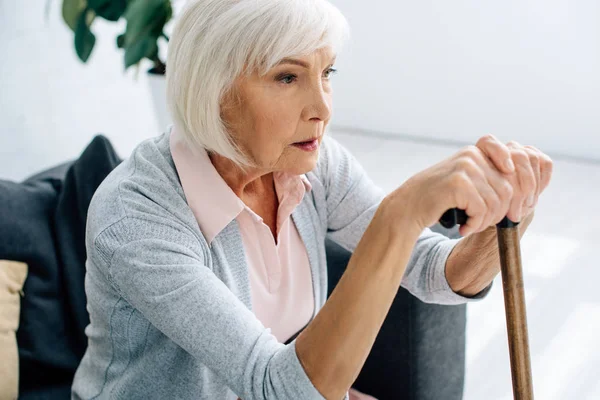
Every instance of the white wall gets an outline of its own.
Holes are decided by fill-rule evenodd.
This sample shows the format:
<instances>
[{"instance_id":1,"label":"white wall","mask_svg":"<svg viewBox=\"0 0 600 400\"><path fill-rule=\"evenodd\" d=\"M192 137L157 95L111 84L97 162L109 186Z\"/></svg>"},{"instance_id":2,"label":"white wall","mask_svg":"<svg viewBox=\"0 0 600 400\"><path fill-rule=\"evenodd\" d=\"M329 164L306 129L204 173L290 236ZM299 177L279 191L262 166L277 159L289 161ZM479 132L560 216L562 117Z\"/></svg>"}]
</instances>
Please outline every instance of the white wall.
<instances>
[{"instance_id":1,"label":"white wall","mask_svg":"<svg viewBox=\"0 0 600 400\"><path fill-rule=\"evenodd\" d=\"M332 0L349 19L353 38L339 58L335 86L333 127L350 127L395 135L411 135L472 143L483 134L492 132L505 141L513 139L540 147L544 151L600 160L600 47L600 3L595 0L505 1L501 2L451 1ZM0 178L19 179L42 168L77 156L96 133L106 133L124 158L141 139L156 135L163 129L155 117L145 70L141 70L136 81L133 70L123 74L121 52L114 47L115 35L123 30L123 24L94 23L93 29L97 36L96 46L87 65L81 64L74 54L72 34L60 18L60 0L50 0L50 18L44 19L45 0L0 0L0 47L2 58L0 65ZM184 2L176 0L177 8Z\"/></svg>"},{"instance_id":2,"label":"white wall","mask_svg":"<svg viewBox=\"0 0 600 400\"><path fill-rule=\"evenodd\" d=\"M546 152L600 160L600 3L596 0L517 0L495 1L460 0L408 1L374 0L333 0L350 22L352 39L338 59L335 85L333 126L358 128L364 130L473 143L485 133L493 133L504 141L513 140L536 146Z\"/></svg>"},{"instance_id":3,"label":"white wall","mask_svg":"<svg viewBox=\"0 0 600 400\"><path fill-rule=\"evenodd\" d=\"M72 33L62 20L60 13L61 0L51 0L50 15L47 22L44 13L46 0L0 0L0 49L2 56L0 63L0 120L2 124L0 132L0 179L19 180L42 169L78 156L97 133L103 133L110 139L121 157L126 157L139 142L146 138L158 135L161 131L156 119L145 70L148 66L140 70L136 81L134 69L123 72L123 54L115 48L116 35L124 31L124 23L112 24L98 20L91 27L97 37L96 46L87 64L82 64L75 55Z\"/></svg>"}]
</instances>

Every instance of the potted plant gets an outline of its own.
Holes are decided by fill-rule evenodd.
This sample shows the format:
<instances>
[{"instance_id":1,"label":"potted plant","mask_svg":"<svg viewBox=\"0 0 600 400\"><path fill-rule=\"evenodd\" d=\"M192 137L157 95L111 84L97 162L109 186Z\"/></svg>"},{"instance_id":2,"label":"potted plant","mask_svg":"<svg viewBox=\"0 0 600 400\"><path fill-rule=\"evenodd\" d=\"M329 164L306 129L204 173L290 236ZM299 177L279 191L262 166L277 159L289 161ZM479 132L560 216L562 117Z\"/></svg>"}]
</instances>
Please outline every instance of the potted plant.
<instances>
[{"instance_id":1,"label":"potted plant","mask_svg":"<svg viewBox=\"0 0 600 400\"><path fill-rule=\"evenodd\" d=\"M96 38L92 30L92 25L96 18L102 18L108 21L116 22L123 18L127 21L125 31L116 37L116 46L124 51L123 59L124 71L133 66L139 66L143 59L151 60L153 66L148 71L148 76L155 109L161 129L166 127L169 122L165 99L165 81L164 77L166 66L159 54L159 39L168 42L169 38L165 33L165 26L170 20L173 14L172 0L62 0L62 15L65 22L74 33L74 46L77 56L83 63L87 62L94 48Z\"/></svg>"}]
</instances>

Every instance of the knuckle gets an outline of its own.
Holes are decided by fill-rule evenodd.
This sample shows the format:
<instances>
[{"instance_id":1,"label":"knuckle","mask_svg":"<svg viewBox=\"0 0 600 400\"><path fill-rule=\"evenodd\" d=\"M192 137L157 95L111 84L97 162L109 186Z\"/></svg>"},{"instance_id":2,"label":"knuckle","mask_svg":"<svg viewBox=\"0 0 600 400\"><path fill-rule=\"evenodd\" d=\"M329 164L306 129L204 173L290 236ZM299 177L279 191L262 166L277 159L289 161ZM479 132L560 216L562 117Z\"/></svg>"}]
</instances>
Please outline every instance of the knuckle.
<instances>
[{"instance_id":1,"label":"knuckle","mask_svg":"<svg viewBox=\"0 0 600 400\"><path fill-rule=\"evenodd\" d=\"M533 156L530 156L530 162L532 165L533 166L537 168L538 167L542 164L541 163L540 157L539 159L537 155Z\"/></svg>"},{"instance_id":2,"label":"knuckle","mask_svg":"<svg viewBox=\"0 0 600 400\"><path fill-rule=\"evenodd\" d=\"M468 145L462 149L462 155L468 157L472 158L477 156L479 152L480 151L478 147L474 145Z\"/></svg>"},{"instance_id":3,"label":"knuckle","mask_svg":"<svg viewBox=\"0 0 600 400\"><path fill-rule=\"evenodd\" d=\"M540 165L545 167L547 169L551 170L553 167L553 161L550 157L546 155L542 155L540 158Z\"/></svg>"},{"instance_id":4,"label":"knuckle","mask_svg":"<svg viewBox=\"0 0 600 400\"><path fill-rule=\"evenodd\" d=\"M511 152L513 159L518 163L523 163L529 161L529 155L524 150L518 149L513 149Z\"/></svg>"},{"instance_id":5,"label":"knuckle","mask_svg":"<svg viewBox=\"0 0 600 400\"><path fill-rule=\"evenodd\" d=\"M508 200L512 198L514 193L514 190L512 186L509 182L505 181L504 181L502 185L500 187L500 195L503 200Z\"/></svg>"},{"instance_id":6,"label":"knuckle","mask_svg":"<svg viewBox=\"0 0 600 400\"><path fill-rule=\"evenodd\" d=\"M457 165L458 169L461 171L468 173L472 172L477 168L477 164L476 163L472 158L468 157L462 157L462 158L458 160Z\"/></svg>"},{"instance_id":7,"label":"knuckle","mask_svg":"<svg viewBox=\"0 0 600 400\"><path fill-rule=\"evenodd\" d=\"M522 147L529 153L532 153L537 155L541 154L541 151L535 147L530 145L526 145Z\"/></svg>"},{"instance_id":8,"label":"knuckle","mask_svg":"<svg viewBox=\"0 0 600 400\"><path fill-rule=\"evenodd\" d=\"M536 155L536 157L539 153L539 151L531 146L523 146L522 150L531 155Z\"/></svg>"},{"instance_id":9,"label":"knuckle","mask_svg":"<svg viewBox=\"0 0 600 400\"><path fill-rule=\"evenodd\" d=\"M463 171L458 171L451 175L450 180L452 187L457 188L461 188L467 185L470 181L470 180L467 174Z\"/></svg>"},{"instance_id":10,"label":"knuckle","mask_svg":"<svg viewBox=\"0 0 600 400\"><path fill-rule=\"evenodd\" d=\"M484 143L497 142L497 138L492 134L487 134L483 136L478 140L478 143Z\"/></svg>"},{"instance_id":11,"label":"knuckle","mask_svg":"<svg viewBox=\"0 0 600 400\"><path fill-rule=\"evenodd\" d=\"M540 162L540 158L537 152L531 151L532 150L528 151L526 149L526 153L529 158L530 162L535 165L539 164Z\"/></svg>"}]
</instances>

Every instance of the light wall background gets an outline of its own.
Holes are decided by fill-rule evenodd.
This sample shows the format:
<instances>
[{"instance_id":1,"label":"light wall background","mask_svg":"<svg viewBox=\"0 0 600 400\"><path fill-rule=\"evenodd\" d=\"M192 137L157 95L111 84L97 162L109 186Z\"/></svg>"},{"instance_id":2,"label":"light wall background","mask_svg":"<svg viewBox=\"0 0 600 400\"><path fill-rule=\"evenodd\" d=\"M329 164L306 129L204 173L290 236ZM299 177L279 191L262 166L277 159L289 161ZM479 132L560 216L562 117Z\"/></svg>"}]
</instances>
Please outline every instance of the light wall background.
<instances>
[{"instance_id":1,"label":"light wall background","mask_svg":"<svg viewBox=\"0 0 600 400\"><path fill-rule=\"evenodd\" d=\"M339 73L335 77L335 126L392 135L409 135L416 139L433 138L443 141L473 143L486 133L493 133L504 141L514 140L535 146L552 155L565 155L600 161L600 3L596 0L516 0L494 1L459 0L398 1L384 0L332 0L350 21L352 40L337 62Z\"/></svg>"},{"instance_id":2,"label":"light wall background","mask_svg":"<svg viewBox=\"0 0 600 400\"><path fill-rule=\"evenodd\" d=\"M0 0L0 50L2 57L0 64L0 119L2 126L0 133L0 178L20 179L43 168L77 157L96 134L101 133L109 138L122 158L128 156L137 143L146 138L158 135L161 131L154 114L150 90L145 71L150 65L140 69L138 75L133 68L124 74L122 52L116 50L116 36L124 31L124 23L113 24L96 20L91 28L96 35L96 45L86 65L80 63L75 53L72 33L62 20L61 9L62 0ZM48 18L44 17L47 4L50 4Z\"/></svg>"},{"instance_id":3,"label":"light wall background","mask_svg":"<svg viewBox=\"0 0 600 400\"><path fill-rule=\"evenodd\" d=\"M574 157L585 161L600 162L600 4L595 0L540 0L489 2L470 0L441 1L333 0L350 22L353 37L338 58L332 127L370 135L469 144L486 133L493 133L504 141L513 140L536 146L553 157ZM103 133L111 140L122 156L127 156L138 142L163 131L155 116L145 69L122 71L122 54L115 48L115 37L125 26L97 21L92 27L98 39L87 66L75 57L72 34L60 18L60 0L0 1L0 46L3 56L0 66L0 117L3 127L0 137L0 177L16 179L41 168L77 155L96 133ZM175 0L175 8L180 9L185 1ZM20 156L25 152L35 157L26 159Z\"/></svg>"}]
</instances>

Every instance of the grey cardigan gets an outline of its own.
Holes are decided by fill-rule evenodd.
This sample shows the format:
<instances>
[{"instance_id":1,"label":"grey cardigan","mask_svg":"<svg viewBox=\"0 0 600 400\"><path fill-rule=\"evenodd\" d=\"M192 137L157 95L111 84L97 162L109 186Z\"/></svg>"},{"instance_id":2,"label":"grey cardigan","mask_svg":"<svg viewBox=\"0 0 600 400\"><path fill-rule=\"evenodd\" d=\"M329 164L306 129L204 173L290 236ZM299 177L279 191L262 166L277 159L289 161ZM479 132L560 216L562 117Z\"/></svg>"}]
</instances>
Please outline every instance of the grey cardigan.
<instances>
[{"instance_id":1,"label":"grey cardigan","mask_svg":"<svg viewBox=\"0 0 600 400\"><path fill-rule=\"evenodd\" d=\"M87 255L85 285L90 323L87 327L88 347L74 378L72 393L73 399L236 399L323 399L307 376L297 357L295 343L281 344L258 320L252 312L248 273L240 233L235 219L208 245L186 200L171 156L168 131L138 145L129 157L110 173L95 192L89 207L86 230ZM317 167L306 175L313 187L293 213L292 218L307 248L311 269L316 314L326 301L327 287L325 239L330 238L350 251L354 249L370 221L383 196L351 154L334 139L327 137L323 140ZM462 297L450 290L444 273L446 258L459 239L452 240L426 228L416 243L401 284L425 303L460 304L486 297L491 285L473 298Z\"/></svg>"}]
</instances>

